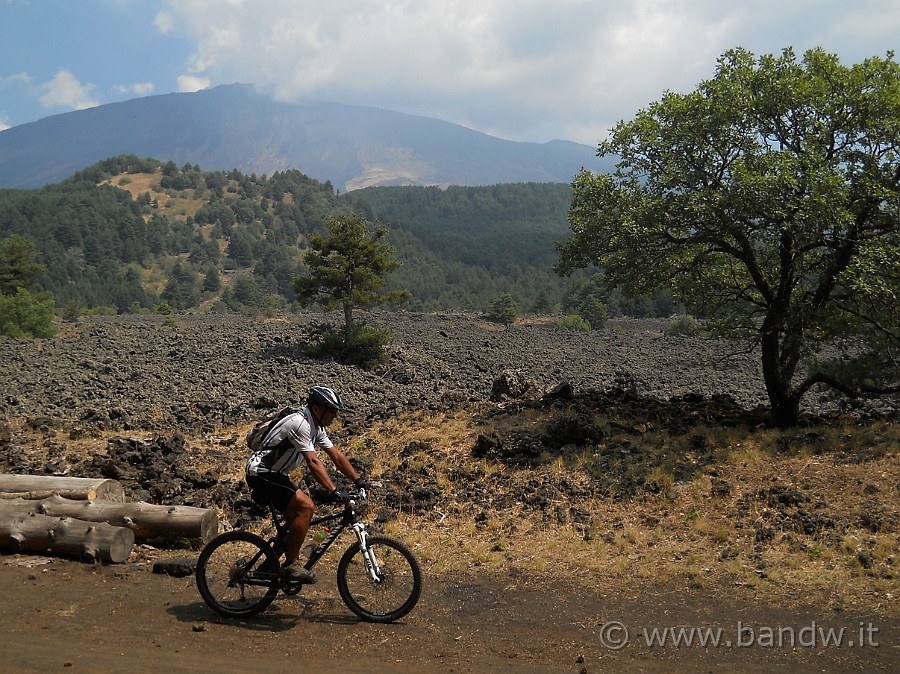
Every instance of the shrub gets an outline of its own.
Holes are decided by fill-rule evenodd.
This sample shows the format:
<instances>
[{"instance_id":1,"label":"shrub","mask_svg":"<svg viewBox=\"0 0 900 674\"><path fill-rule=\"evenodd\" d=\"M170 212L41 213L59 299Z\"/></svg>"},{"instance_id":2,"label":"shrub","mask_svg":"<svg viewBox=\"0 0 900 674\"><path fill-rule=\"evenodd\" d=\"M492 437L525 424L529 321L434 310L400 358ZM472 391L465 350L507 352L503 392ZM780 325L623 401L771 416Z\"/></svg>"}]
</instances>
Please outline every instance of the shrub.
<instances>
[{"instance_id":1,"label":"shrub","mask_svg":"<svg viewBox=\"0 0 900 674\"><path fill-rule=\"evenodd\" d=\"M699 321L691 315L682 315L674 319L667 328L665 332L669 336L694 336L702 333L702 327Z\"/></svg>"},{"instance_id":2,"label":"shrub","mask_svg":"<svg viewBox=\"0 0 900 674\"><path fill-rule=\"evenodd\" d=\"M349 341L345 340L344 330L338 330L331 326L320 327L314 330L312 343L309 349L310 356L318 357L330 357L343 364L354 365L367 370L387 361L388 357L386 347L390 340L390 334L387 330L373 328L364 324L355 326L353 334Z\"/></svg>"},{"instance_id":3,"label":"shrub","mask_svg":"<svg viewBox=\"0 0 900 674\"><path fill-rule=\"evenodd\" d=\"M597 330L601 329L605 326L609 316L609 311L607 305L595 296L589 296L579 305L578 310L579 314L589 324L591 329Z\"/></svg>"},{"instance_id":4,"label":"shrub","mask_svg":"<svg viewBox=\"0 0 900 674\"><path fill-rule=\"evenodd\" d=\"M53 322L55 311L54 302L51 296L45 293L34 294L20 287L14 294L0 295L0 334L18 338L45 337L52 337L56 332L56 328Z\"/></svg>"},{"instance_id":5,"label":"shrub","mask_svg":"<svg viewBox=\"0 0 900 674\"><path fill-rule=\"evenodd\" d=\"M556 323L557 328L568 330L587 331L591 330L591 326L584 318L577 314L573 314L558 320Z\"/></svg>"}]
</instances>

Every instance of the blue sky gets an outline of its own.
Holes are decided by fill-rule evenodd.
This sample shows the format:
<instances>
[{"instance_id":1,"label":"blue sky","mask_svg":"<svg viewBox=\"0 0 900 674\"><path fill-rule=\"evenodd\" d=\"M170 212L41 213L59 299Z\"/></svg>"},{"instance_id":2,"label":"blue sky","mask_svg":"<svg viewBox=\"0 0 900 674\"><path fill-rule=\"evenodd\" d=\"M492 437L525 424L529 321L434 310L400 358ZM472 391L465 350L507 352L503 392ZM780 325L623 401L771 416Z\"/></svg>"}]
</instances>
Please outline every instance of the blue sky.
<instances>
[{"instance_id":1,"label":"blue sky","mask_svg":"<svg viewBox=\"0 0 900 674\"><path fill-rule=\"evenodd\" d=\"M900 43L900 0L442 0L0 0L0 130L47 116L142 96L188 91L234 82L251 83L281 101L326 100L378 107L439 118L511 140L543 142L559 138L595 145L618 120L628 119L667 90L688 91L713 74L717 57L729 48L741 46L760 56L792 46L798 54L817 45L849 64L896 49Z\"/></svg>"}]
</instances>

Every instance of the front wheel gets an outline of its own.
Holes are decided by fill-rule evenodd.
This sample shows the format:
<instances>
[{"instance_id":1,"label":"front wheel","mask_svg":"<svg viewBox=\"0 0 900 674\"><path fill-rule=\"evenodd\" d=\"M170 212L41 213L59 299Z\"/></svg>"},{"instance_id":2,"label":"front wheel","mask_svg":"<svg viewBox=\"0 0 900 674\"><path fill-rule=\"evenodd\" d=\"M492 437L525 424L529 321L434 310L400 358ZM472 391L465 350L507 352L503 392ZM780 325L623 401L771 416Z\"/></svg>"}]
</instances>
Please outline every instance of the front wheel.
<instances>
[{"instance_id":1,"label":"front wheel","mask_svg":"<svg viewBox=\"0 0 900 674\"><path fill-rule=\"evenodd\" d=\"M408 614L415 606L421 594L422 583L420 567L414 555L404 543L386 536L368 536L367 542L378 568L378 579L374 580L370 577L364 556L358 542L354 544L344 553L339 562L337 572L337 584L341 597L350 610L364 620L381 623L393 622Z\"/></svg>"},{"instance_id":2,"label":"front wheel","mask_svg":"<svg viewBox=\"0 0 900 674\"><path fill-rule=\"evenodd\" d=\"M204 547L198 559L196 571L196 581L198 589L205 602L218 613L231 617L243 617L255 615L270 605L278 591L280 584L278 558L267 543L257 535L244 531L236 530L219 535Z\"/></svg>"}]
</instances>

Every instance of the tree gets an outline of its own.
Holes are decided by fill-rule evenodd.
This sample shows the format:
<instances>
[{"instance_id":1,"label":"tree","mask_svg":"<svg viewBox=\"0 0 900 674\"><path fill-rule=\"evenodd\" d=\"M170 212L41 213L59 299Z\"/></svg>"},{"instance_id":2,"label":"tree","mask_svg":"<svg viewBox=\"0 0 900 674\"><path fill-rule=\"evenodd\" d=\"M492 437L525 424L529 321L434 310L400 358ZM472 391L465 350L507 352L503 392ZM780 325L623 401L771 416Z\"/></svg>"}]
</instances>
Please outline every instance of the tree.
<instances>
[{"instance_id":1,"label":"tree","mask_svg":"<svg viewBox=\"0 0 900 674\"><path fill-rule=\"evenodd\" d=\"M14 235L0 241L0 294L7 295L14 295L19 288L30 291L38 288L37 278L45 270L44 266L36 262L37 251L31 241L19 235Z\"/></svg>"},{"instance_id":2,"label":"tree","mask_svg":"<svg viewBox=\"0 0 900 674\"><path fill-rule=\"evenodd\" d=\"M37 278L44 271L45 267L35 261L37 254L33 244L28 240L16 234L0 241L0 335L8 335L14 337L49 337L56 333L53 323L55 306L52 296L48 293L32 292L38 288Z\"/></svg>"},{"instance_id":3,"label":"tree","mask_svg":"<svg viewBox=\"0 0 900 674\"><path fill-rule=\"evenodd\" d=\"M295 279L294 290L302 306L321 301L326 311L341 307L344 314L344 341L349 345L355 333L353 311L355 307L365 307L399 300L409 295L406 291L384 292L385 280L388 273L401 265L393 258L394 250L387 242L388 230L383 226L370 227L370 223L360 214L353 213L345 216L327 216L326 221L327 236L315 235L309 238L309 248L304 255L304 261L309 269L309 274Z\"/></svg>"},{"instance_id":4,"label":"tree","mask_svg":"<svg viewBox=\"0 0 900 674\"><path fill-rule=\"evenodd\" d=\"M198 283L198 276L188 265L178 262L174 268L163 292L160 297L177 310L182 310L197 306L200 302L200 293Z\"/></svg>"},{"instance_id":5,"label":"tree","mask_svg":"<svg viewBox=\"0 0 900 674\"><path fill-rule=\"evenodd\" d=\"M495 298L489 305L487 313L488 318L509 325L515 322L519 314L519 305L510 293L503 293Z\"/></svg>"},{"instance_id":6,"label":"tree","mask_svg":"<svg viewBox=\"0 0 900 674\"><path fill-rule=\"evenodd\" d=\"M897 393L900 278L900 158L900 70L891 53L847 68L821 49L809 50L798 63L792 50L759 58L740 48L720 57L715 76L688 94L668 93L630 121L618 123L597 153L620 157L615 173L599 176L583 170L575 179L568 220L575 237L559 247L558 273L595 265L603 270L607 283L638 295L665 286L696 315L708 316L718 334L742 338L759 351L774 424L784 427L797 423L801 398L816 384L850 396ZM805 366L821 346L855 338L857 362L871 365L861 376Z\"/></svg>"}]
</instances>

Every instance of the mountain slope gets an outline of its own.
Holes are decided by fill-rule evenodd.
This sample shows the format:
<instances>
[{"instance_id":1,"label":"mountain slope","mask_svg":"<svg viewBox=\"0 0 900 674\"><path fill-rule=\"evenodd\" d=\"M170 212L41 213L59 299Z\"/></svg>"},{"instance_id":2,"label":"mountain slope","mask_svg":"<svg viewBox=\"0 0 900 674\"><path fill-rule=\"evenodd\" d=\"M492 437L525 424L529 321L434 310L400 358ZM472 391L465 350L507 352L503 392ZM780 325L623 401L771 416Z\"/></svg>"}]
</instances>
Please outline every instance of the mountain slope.
<instances>
[{"instance_id":1,"label":"mountain slope","mask_svg":"<svg viewBox=\"0 0 900 674\"><path fill-rule=\"evenodd\" d=\"M371 186L408 185L483 185L526 182L569 182L582 167L607 171L591 147L561 140L542 144L507 141L439 120L372 108L324 102L293 104L274 102L247 85L228 85L194 93L152 96L49 117L0 132L0 187L37 187L67 178L76 171L112 156L127 154L201 165L208 170L238 169L246 174L267 174L293 168L345 191Z\"/></svg>"}]
</instances>

